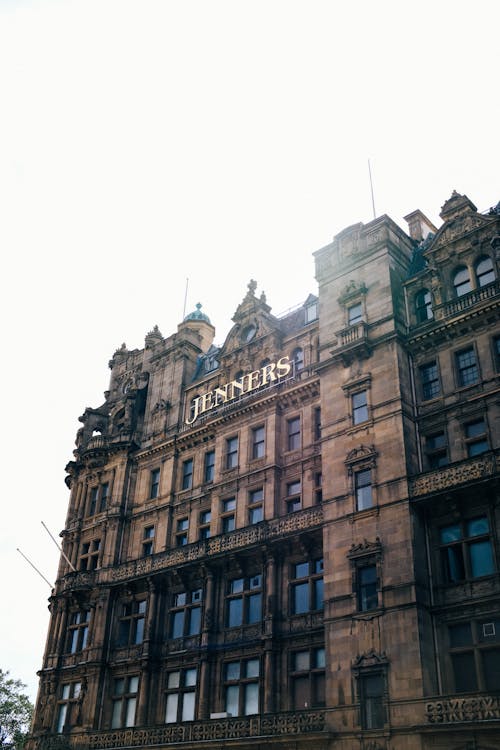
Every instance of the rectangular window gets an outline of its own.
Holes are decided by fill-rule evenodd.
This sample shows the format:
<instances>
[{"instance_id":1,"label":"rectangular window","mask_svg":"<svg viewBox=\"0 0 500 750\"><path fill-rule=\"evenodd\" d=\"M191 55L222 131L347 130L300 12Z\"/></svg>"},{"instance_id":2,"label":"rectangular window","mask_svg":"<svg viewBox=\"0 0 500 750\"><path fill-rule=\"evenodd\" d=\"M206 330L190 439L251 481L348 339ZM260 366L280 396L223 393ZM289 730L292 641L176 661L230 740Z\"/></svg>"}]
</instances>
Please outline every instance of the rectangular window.
<instances>
[{"instance_id":1,"label":"rectangular window","mask_svg":"<svg viewBox=\"0 0 500 750\"><path fill-rule=\"evenodd\" d=\"M286 484L286 505L287 513L294 512L300 510L302 506L301 501L301 481L297 480Z\"/></svg>"},{"instance_id":2,"label":"rectangular window","mask_svg":"<svg viewBox=\"0 0 500 750\"><path fill-rule=\"evenodd\" d=\"M359 566L356 571L357 601L359 611L369 611L378 607L378 586L377 569L376 564L370 564Z\"/></svg>"},{"instance_id":3,"label":"rectangular window","mask_svg":"<svg viewBox=\"0 0 500 750\"><path fill-rule=\"evenodd\" d=\"M367 390L364 390L351 395L352 407L353 424L356 425L368 420Z\"/></svg>"},{"instance_id":4,"label":"rectangular window","mask_svg":"<svg viewBox=\"0 0 500 750\"><path fill-rule=\"evenodd\" d=\"M448 628L454 692L463 693L480 691L495 692L500 690L500 619L493 616L486 619L464 622L452 625Z\"/></svg>"},{"instance_id":5,"label":"rectangular window","mask_svg":"<svg viewBox=\"0 0 500 750\"><path fill-rule=\"evenodd\" d=\"M199 531L199 540L205 540L210 538L211 510L205 510L200 512Z\"/></svg>"},{"instance_id":6,"label":"rectangular window","mask_svg":"<svg viewBox=\"0 0 500 750\"><path fill-rule=\"evenodd\" d=\"M193 480L193 459L189 459L183 462L182 481L182 489L184 490L192 488Z\"/></svg>"},{"instance_id":7,"label":"rectangular window","mask_svg":"<svg viewBox=\"0 0 500 750\"><path fill-rule=\"evenodd\" d=\"M263 489L259 488L249 492L249 523L252 524L258 523L263 520Z\"/></svg>"},{"instance_id":8,"label":"rectangular window","mask_svg":"<svg viewBox=\"0 0 500 750\"><path fill-rule=\"evenodd\" d=\"M222 502L222 532L227 533L234 530L236 527L236 498L232 497L227 499Z\"/></svg>"},{"instance_id":9,"label":"rectangular window","mask_svg":"<svg viewBox=\"0 0 500 750\"><path fill-rule=\"evenodd\" d=\"M500 372L500 336L494 337L493 344L494 367L496 372Z\"/></svg>"},{"instance_id":10,"label":"rectangular window","mask_svg":"<svg viewBox=\"0 0 500 750\"><path fill-rule=\"evenodd\" d=\"M489 450L488 439L486 433L486 424L484 419L479 419L465 424L465 434L467 450L467 454L470 458L481 454Z\"/></svg>"},{"instance_id":11,"label":"rectangular window","mask_svg":"<svg viewBox=\"0 0 500 750\"><path fill-rule=\"evenodd\" d=\"M422 396L423 400L429 400L437 397L440 393L440 384L438 374L438 370L436 360L420 367L420 379L422 390Z\"/></svg>"},{"instance_id":12,"label":"rectangular window","mask_svg":"<svg viewBox=\"0 0 500 750\"><path fill-rule=\"evenodd\" d=\"M445 583L455 583L465 580L472 579L493 574L495 570L488 518L484 515L440 528L439 536L441 560Z\"/></svg>"},{"instance_id":13,"label":"rectangular window","mask_svg":"<svg viewBox=\"0 0 500 750\"><path fill-rule=\"evenodd\" d=\"M90 498L88 515L93 516L96 512L97 507L99 487L92 487L90 490Z\"/></svg>"},{"instance_id":14,"label":"rectangular window","mask_svg":"<svg viewBox=\"0 0 500 750\"><path fill-rule=\"evenodd\" d=\"M235 579L229 581L227 599L227 627L233 627L260 622L262 618L262 575L258 574L250 577Z\"/></svg>"},{"instance_id":15,"label":"rectangular window","mask_svg":"<svg viewBox=\"0 0 500 750\"><path fill-rule=\"evenodd\" d=\"M369 468L355 473L355 483L356 505L358 511L371 508L373 504L372 492L371 471Z\"/></svg>"},{"instance_id":16,"label":"rectangular window","mask_svg":"<svg viewBox=\"0 0 500 750\"><path fill-rule=\"evenodd\" d=\"M109 490L109 483L103 483L100 487L100 489L99 512L103 512L107 509Z\"/></svg>"},{"instance_id":17,"label":"rectangular window","mask_svg":"<svg viewBox=\"0 0 500 750\"><path fill-rule=\"evenodd\" d=\"M92 571L97 569L99 563L100 539L96 539L82 544L79 567L81 571Z\"/></svg>"},{"instance_id":18,"label":"rectangular window","mask_svg":"<svg viewBox=\"0 0 500 750\"><path fill-rule=\"evenodd\" d=\"M251 715L259 713L259 684L260 666L258 657L239 661L229 662L225 664L225 677L224 681L225 699L225 711L232 716Z\"/></svg>"},{"instance_id":19,"label":"rectangular window","mask_svg":"<svg viewBox=\"0 0 500 750\"><path fill-rule=\"evenodd\" d=\"M74 724L77 718L75 714L77 709L77 702L81 692L81 682L74 682L70 683L65 683L61 685L61 697L58 703L57 725L56 732L61 733L70 729Z\"/></svg>"},{"instance_id":20,"label":"rectangular window","mask_svg":"<svg viewBox=\"0 0 500 750\"><path fill-rule=\"evenodd\" d=\"M233 437L226 440L226 469L232 469L237 468L238 464L238 437Z\"/></svg>"},{"instance_id":21,"label":"rectangular window","mask_svg":"<svg viewBox=\"0 0 500 750\"><path fill-rule=\"evenodd\" d=\"M142 545L143 551L143 556L148 556L153 554L154 546L155 526L148 526L144 528Z\"/></svg>"},{"instance_id":22,"label":"rectangular window","mask_svg":"<svg viewBox=\"0 0 500 750\"><path fill-rule=\"evenodd\" d=\"M440 431L425 437L425 452L427 460L428 469L437 469L445 466L449 464L446 435L444 431Z\"/></svg>"},{"instance_id":23,"label":"rectangular window","mask_svg":"<svg viewBox=\"0 0 500 750\"><path fill-rule=\"evenodd\" d=\"M319 558L315 560L300 563L292 565L291 586L291 610L292 614L302 614L311 611L323 610L323 559Z\"/></svg>"},{"instance_id":24,"label":"rectangular window","mask_svg":"<svg viewBox=\"0 0 500 750\"><path fill-rule=\"evenodd\" d=\"M287 450L291 451L300 449L300 417L296 417L287 421Z\"/></svg>"},{"instance_id":25,"label":"rectangular window","mask_svg":"<svg viewBox=\"0 0 500 750\"><path fill-rule=\"evenodd\" d=\"M196 696L197 668L193 667L167 673L166 704L165 723L175 723L195 720Z\"/></svg>"},{"instance_id":26,"label":"rectangular window","mask_svg":"<svg viewBox=\"0 0 500 750\"><path fill-rule=\"evenodd\" d=\"M265 430L264 426L259 426L259 427L252 429L252 459L264 458L265 453Z\"/></svg>"},{"instance_id":27,"label":"rectangular window","mask_svg":"<svg viewBox=\"0 0 500 750\"><path fill-rule=\"evenodd\" d=\"M360 695L361 723L363 729L378 729L383 728L385 720L385 716L383 696L384 688L384 680L382 674L374 674L372 675L363 675L358 678L359 691Z\"/></svg>"},{"instance_id":28,"label":"rectangular window","mask_svg":"<svg viewBox=\"0 0 500 750\"><path fill-rule=\"evenodd\" d=\"M111 729L118 728L135 726L135 719L139 678L138 676L129 676L114 679L112 702L112 712Z\"/></svg>"},{"instance_id":29,"label":"rectangular window","mask_svg":"<svg viewBox=\"0 0 500 750\"><path fill-rule=\"evenodd\" d=\"M362 320L362 303L358 303L353 305L348 308L348 325L354 325Z\"/></svg>"},{"instance_id":30,"label":"rectangular window","mask_svg":"<svg viewBox=\"0 0 500 750\"><path fill-rule=\"evenodd\" d=\"M146 605L146 600L139 601L135 600L122 604L120 618L119 616L117 646L122 647L141 644L143 642L145 621Z\"/></svg>"},{"instance_id":31,"label":"rectangular window","mask_svg":"<svg viewBox=\"0 0 500 750\"><path fill-rule=\"evenodd\" d=\"M321 439L321 407L315 407L313 414L313 422L314 426L313 429L314 437L314 441L317 441Z\"/></svg>"},{"instance_id":32,"label":"rectangular window","mask_svg":"<svg viewBox=\"0 0 500 750\"><path fill-rule=\"evenodd\" d=\"M198 635L201 631L201 621L203 592L201 588L191 591L174 594L173 605L170 610L170 626L169 637L173 639Z\"/></svg>"},{"instance_id":33,"label":"rectangular window","mask_svg":"<svg viewBox=\"0 0 500 750\"><path fill-rule=\"evenodd\" d=\"M323 500L322 481L322 472L317 472L314 476L314 488L315 500L316 504L321 504Z\"/></svg>"},{"instance_id":34,"label":"rectangular window","mask_svg":"<svg viewBox=\"0 0 500 750\"><path fill-rule=\"evenodd\" d=\"M83 609L70 614L66 646L66 653L74 654L83 651L87 646L89 626L90 616L90 610Z\"/></svg>"},{"instance_id":35,"label":"rectangular window","mask_svg":"<svg viewBox=\"0 0 500 750\"><path fill-rule=\"evenodd\" d=\"M189 522L188 518L177 519L176 532L176 546L179 547L187 545L188 541L188 536Z\"/></svg>"},{"instance_id":36,"label":"rectangular window","mask_svg":"<svg viewBox=\"0 0 500 750\"><path fill-rule=\"evenodd\" d=\"M215 451L211 450L205 454L204 467L204 483L213 482L214 478L215 468Z\"/></svg>"},{"instance_id":37,"label":"rectangular window","mask_svg":"<svg viewBox=\"0 0 500 750\"><path fill-rule=\"evenodd\" d=\"M157 468L151 471L150 476L150 488L149 499L156 499L159 495L160 470L160 469Z\"/></svg>"},{"instance_id":38,"label":"rectangular window","mask_svg":"<svg viewBox=\"0 0 500 750\"><path fill-rule=\"evenodd\" d=\"M306 325L311 322L317 319L318 315L318 302L313 303L308 305L305 309L305 319Z\"/></svg>"},{"instance_id":39,"label":"rectangular window","mask_svg":"<svg viewBox=\"0 0 500 750\"><path fill-rule=\"evenodd\" d=\"M291 656L291 683L293 710L306 710L312 708L325 707L325 647L319 647L293 652Z\"/></svg>"},{"instance_id":40,"label":"rectangular window","mask_svg":"<svg viewBox=\"0 0 500 750\"><path fill-rule=\"evenodd\" d=\"M455 353L458 381L458 386L467 386L476 383L479 378L479 373L476 359L476 355L473 346Z\"/></svg>"}]
</instances>

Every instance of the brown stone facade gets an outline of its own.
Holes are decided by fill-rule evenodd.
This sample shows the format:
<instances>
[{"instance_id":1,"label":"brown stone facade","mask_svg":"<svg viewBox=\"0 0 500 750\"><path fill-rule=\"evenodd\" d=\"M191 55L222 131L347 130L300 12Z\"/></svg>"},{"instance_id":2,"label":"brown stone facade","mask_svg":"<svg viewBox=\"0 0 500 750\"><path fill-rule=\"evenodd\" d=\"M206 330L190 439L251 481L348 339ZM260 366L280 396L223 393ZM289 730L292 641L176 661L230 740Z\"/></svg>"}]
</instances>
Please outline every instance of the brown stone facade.
<instances>
[{"instance_id":1,"label":"brown stone facade","mask_svg":"<svg viewBox=\"0 0 500 750\"><path fill-rule=\"evenodd\" d=\"M315 254L318 294L278 319L252 280L222 347L213 346L214 329L199 307L167 338L155 326L141 350L117 349L110 362L111 376L103 405L82 414L73 459L67 466L70 497L57 582L50 601L51 617L29 750L148 747L318 748L346 750L474 750L500 748L500 568L498 487L500 443L500 206L481 215L467 197L454 193L441 209L442 226L437 230L419 210L408 215L409 235L386 216L347 228Z\"/></svg>"}]
</instances>

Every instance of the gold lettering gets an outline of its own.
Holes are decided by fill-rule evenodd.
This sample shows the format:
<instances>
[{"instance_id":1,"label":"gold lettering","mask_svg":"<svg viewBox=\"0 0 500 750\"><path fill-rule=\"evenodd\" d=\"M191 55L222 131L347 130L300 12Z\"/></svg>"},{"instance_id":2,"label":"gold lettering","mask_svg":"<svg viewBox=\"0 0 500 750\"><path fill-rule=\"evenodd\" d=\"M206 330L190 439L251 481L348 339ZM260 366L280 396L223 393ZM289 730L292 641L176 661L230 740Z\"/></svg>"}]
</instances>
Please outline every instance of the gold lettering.
<instances>
[{"instance_id":1,"label":"gold lettering","mask_svg":"<svg viewBox=\"0 0 500 750\"><path fill-rule=\"evenodd\" d=\"M276 368L276 363L269 363L262 368L262 385L265 385L268 381L271 382L275 381L278 377L273 373Z\"/></svg>"},{"instance_id":2,"label":"gold lettering","mask_svg":"<svg viewBox=\"0 0 500 750\"><path fill-rule=\"evenodd\" d=\"M277 361L276 367L278 371L278 377L280 378L285 376L289 374L291 370L291 367L288 356L284 356Z\"/></svg>"},{"instance_id":3,"label":"gold lettering","mask_svg":"<svg viewBox=\"0 0 500 750\"><path fill-rule=\"evenodd\" d=\"M201 406L200 413L203 413L213 408L214 404L212 402L212 391L209 391L202 396L201 401L202 401Z\"/></svg>"},{"instance_id":4,"label":"gold lettering","mask_svg":"<svg viewBox=\"0 0 500 750\"><path fill-rule=\"evenodd\" d=\"M229 384L230 389L231 387L232 393L231 400L237 397L237 395L240 395L245 392L244 385L244 378L240 379L242 380L237 380L231 381ZM239 394L235 392L238 388Z\"/></svg>"},{"instance_id":5,"label":"gold lettering","mask_svg":"<svg viewBox=\"0 0 500 750\"><path fill-rule=\"evenodd\" d=\"M228 400L228 395L227 390L230 384L224 384L226 385L216 387L213 392L215 397L215 401L214 405L217 406L221 403L226 403Z\"/></svg>"},{"instance_id":6,"label":"gold lettering","mask_svg":"<svg viewBox=\"0 0 500 750\"><path fill-rule=\"evenodd\" d=\"M198 396L192 401L190 413L190 418L185 419L185 423L189 425L194 423L194 421L198 418L199 414L199 403L202 398Z\"/></svg>"},{"instance_id":7,"label":"gold lettering","mask_svg":"<svg viewBox=\"0 0 500 750\"><path fill-rule=\"evenodd\" d=\"M243 381L247 380L247 387L245 393L257 389L260 385L260 370L256 370L244 376Z\"/></svg>"}]
</instances>

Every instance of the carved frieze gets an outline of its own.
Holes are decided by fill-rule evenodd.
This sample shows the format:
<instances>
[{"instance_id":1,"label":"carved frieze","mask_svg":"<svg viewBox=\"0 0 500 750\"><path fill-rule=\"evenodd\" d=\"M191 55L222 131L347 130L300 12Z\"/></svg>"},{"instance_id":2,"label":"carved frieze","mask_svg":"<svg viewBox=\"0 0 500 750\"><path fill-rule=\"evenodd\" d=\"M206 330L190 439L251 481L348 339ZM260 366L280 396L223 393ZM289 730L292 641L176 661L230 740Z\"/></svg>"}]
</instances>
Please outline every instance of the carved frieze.
<instances>
[{"instance_id":1,"label":"carved frieze","mask_svg":"<svg viewBox=\"0 0 500 750\"><path fill-rule=\"evenodd\" d=\"M462 484L492 476L495 472L496 468L496 463L495 456L491 455L485 455L478 459L465 461L462 462L458 465L445 468L422 475L414 479L409 482L410 497L417 497L456 487Z\"/></svg>"},{"instance_id":2,"label":"carved frieze","mask_svg":"<svg viewBox=\"0 0 500 750\"><path fill-rule=\"evenodd\" d=\"M489 696L481 695L481 696L458 698L450 698L426 703L426 718L427 722L433 724L458 723L476 721L483 721L500 720L500 696Z\"/></svg>"}]
</instances>

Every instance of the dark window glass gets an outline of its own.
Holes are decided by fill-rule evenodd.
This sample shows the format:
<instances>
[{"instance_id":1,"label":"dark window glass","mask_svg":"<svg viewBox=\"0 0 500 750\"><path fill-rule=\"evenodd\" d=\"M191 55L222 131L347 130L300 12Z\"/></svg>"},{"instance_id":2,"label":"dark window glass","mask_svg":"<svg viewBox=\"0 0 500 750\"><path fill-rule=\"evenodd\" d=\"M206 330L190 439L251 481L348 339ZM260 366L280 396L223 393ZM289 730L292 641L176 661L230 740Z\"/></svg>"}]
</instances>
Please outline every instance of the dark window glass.
<instances>
[{"instance_id":1,"label":"dark window glass","mask_svg":"<svg viewBox=\"0 0 500 750\"><path fill-rule=\"evenodd\" d=\"M150 499L154 499L158 497L159 491L160 469L155 469L151 471L150 480Z\"/></svg>"},{"instance_id":2,"label":"dark window glass","mask_svg":"<svg viewBox=\"0 0 500 750\"><path fill-rule=\"evenodd\" d=\"M358 603L358 609L361 611L367 611L378 607L378 585L376 564L359 567L357 571Z\"/></svg>"},{"instance_id":3,"label":"dark window glass","mask_svg":"<svg viewBox=\"0 0 500 750\"><path fill-rule=\"evenodd\" d=\"M445 582L453 583L493 574L494 570L493 551L489 534L489 524L486 515L463 522L440 528L441 557Z\"/></svg>"},{"instance_id":4,"label":"dark window glass","mask_svg":"<svg viewBox=\"0 0 500 750\"><path fill-rule=\"evenodd\" d=\"M292 569L291 592L291 608L293 614L301 614L310 611L319 610L323 609L323 560L322 558L309 562L305 562L294 565Z\"/></svg>"},{"instance_id":5,"label":"dark window glass","mask_svg":"<svg viewBox=\"0 0 500 750\"><path fill-rule=\"evenodd\" d=\"M368 419L367 392L364 390L359 392L352 395L352 408L353 422L355 425L365 421Z\"/></svg>"},{"instance_id":6,"label":"dark window glass","mask_svg":"<svg viewBox=\"0 0 500 750\"><path fill-rule=\"evenodd\" d=\"M112 711L111 728L130 727L135 726L135 717L139 680L138 676L132 676L118 678L114 680L112 704Z\"/></svg>"},{"instance_id":7,"label":"dark window glass","mask_svg":"<svg viewBox=\"0 0 500 750\"><path fill-rule=\"evenodd\" d=\"M364 729L376 729L383 728L385 719L383 701L383 679L382 675L365 675L359 678L360 682L361 714L361 722Z\"/></svg>"},{"instance_id":8,"label":"dark window glass","mask_svg":"<svg viewBox=\"0 0 500 750\"><path fill-rule=\"evenodd\" d=\"M321 408L317 406L314 410L314 440L316 441L321 439Z\"/></svg>"},{"instance_id":9,"label":"dark window glass","mask_svg":"<svg viewBox=\"0 0 500 750\"><path fill-rule=\"evenodd\" d=\"M304 366L304 356L302 348L296 348L292 354L292 360L294 364L295 370L296 373L301 371Z\"/></svg>"},{"instance_id":10,"label":"dark window glass","mask_svg":"<svg viewBox=\"0 0 500 750\"><path fill-rule=\"evenodd\" d=\"M296 417L287 421L287 449L291 451L292 450L298 450L300 447L300 417Z\"/></svg>"},{"instance_id":11,"label":"dark window glass","mask_svg":"<svg viewBox=\"0 0 500 750\"><path fill-rule=\"evenodd\" d=\"M183 490L192 488L193 474L193 459L189 459L183 462L182 487Z\"/></svg>"},{"instance_id":12,"label":"dark window glass","mask_svg":"<svg viewBox=\"0 0 500 750\"><path fill-rule=\"evenodd\" d=\"M415 309L417 322L421 323L433 318L431 294L428 290L425 289L418 292L415 298Z\"/></svg>"},{"instance_id":13,"label":"dark window glass","mask_svg":"<svg viewBox=\"0 0 500 750\"><path fill-rule=\"evenodd\" d=\"M234 437L226 440L226 469L232 469L238 467L238 438Z\"/></svg>"},{"instance_id":14,"label":"dark window glass","mask_svg":"<svg viewBox=\"0 0 500 750\"><path fill-rule=\"evenodd\" d=\"M448 465L449 461L448 459L446 435L444 431L440 431L425 437L425 451L427 458L428 467L431 469L436 469Z\"/></svg>"},{"instance_id":15,"label":"dark window glass","mask_svg":"<svg viewBox=\"0 0 500 750\"><path fill-rule=\"evenodd\" d=\"M198 589L174 595L173 604L170 610L170 638L173 639L200 634L201 630L202 589Z\"/></svg>"},{"instance_id":16,"label":"dark window glass","mask_svg":"<svg viewBox=\"0 0 500 750\"><path fill-rule=\"evenodd\" d=\"M262 618L262 576L259 574L251 577L235 579L229 582L229 589L227 597L227 623L228 627L233 627L260 622Z\"/></svg>"},{"instance_id":17,"label":"dark window glass","mask_svg":"<svg viewBox=\"0 0 500 750\"><path fill-rule=\"evenodd\" d=\"M195 721L196 697L197 669L193 667L167 673L166 688L166 698L165 723L175 723L187 721Z\"/></svg>"},{"instance_id":18,"label":"dark window glass","mask_svg":"<svg viewBox=\"0 0 500 750\"><path fill-rule=\"evenodd\" d=\"M471 347L456 353L456 357L458 380L460 386L466 386L477 382L479 378L479 373L474 349Z\"/></svg>"},{"instance_id":19,"label":"dark window glass","mask_svg":"<svg viewBox=\"0 0 500 750\"><path fill-rule=\"evenodd\" d=\"M215 451L211 450L213 451L209 451L205 454L204 475L204 482L212 482L214 478L215 466Z\"/></svg>"},{"instance_id":20,"label":"dark window glass","mask_svg":"<svg viewBox=\"0 0 500 750\"><path fill-rule=\"evenodd\" d=\"M437 363L434 361L420 367L420 376L422 388L422 395L424 400L428 400L434 398L440 394L440 384L438 374Z\"/></svg>"},{"instance_id":21,"label":"dark window glass","mask_svg":"<svg viewBox=\"0 0 500 750\"><path fill-rule=\"evenodd\" d=\"M470 292L472 290L468 268L464 267L460 267L455 273L453 282L456 296L459 297L464 295Z\"/></svg>"},{"instance_id":22,"label":"dark window glass","mask_svg":"<svg viewBox=\"0 0 500 750\"><path fill-rule=\"evenodd\" d=\"M489 450L488 440L486 434L486 424L484 419L479 419L465 425L465 432L467 448L467 453L470 458L481 454Z\"/></svg>"},{"instance_id":23,"label":"dark window glass","mask_svg":"<svg viewBox=\"0 0 500 750\"><path fill-rule=\"evenodd\" d=\"M348 308L348 325L354 325L362 320L362 303L358 303Z\"/></svg>"},{"instance_id":24,"label":"dark window glass","mask_svg":"<svg viewBox=\"0 0 500 750\"><path fill-rule=\"evenodd\" d=\"M286 503L287 512L289 513L297 511L301 509L301 484L300 480L288 483L286 489L287 494Z\"/></svg>"},{"instance_id":25,"label":"dark window glass","mask_svg":"<svg viewBox=\"0 0 500 750\"><path fill-rule=\"evenodd\" d=\"M263 426L252 429L252 458L256 459L264 457L265 453L265 431Z\"/></svg>"},{"instance_id":26,"label":"dark window glass","mask_svg":"<svg viewBox=\"0 0 500 750\"><path fill-rule=\"evenodd\" d=\"M371 472L370 468L360 471L355 473L355 483L356 505L358 511L372 507L372 495Z\"/></svg>"},{"instance_id":27,"label":"dark window glass","mask_svg":"<svg viewBox=\"0 0 500 750\"><path fill-rule=\"evenodd\" d=\"M486 285L495 281L495 273L492 261L490 257L482 257L477 264L475 269L478 287L482 287Z\"/></svg>"},{"instance_id":28,"label":"dark window glass","mask_svg":"<svg viewBox=\"0 0 500 750\"><path fill-rule=\"evenodd\" d=\"M120 647L139 644L143 641L146 606L146 600L138 601L133 600L122 605L119 623L117 645Z\"/></svg>"},{"instance_id":29,"label":"dark window glass","mask_svg":"<svg viewBox=\"0 0 500 750\"><path fill-rule=\"evenodd\" d=\"M225 711L232 716L249 715L253 715L259 713L259 684L260 666L258 657L239 661L225 663L225 672L224 688L225 696Z\"/></svg>"}]
</instances>

